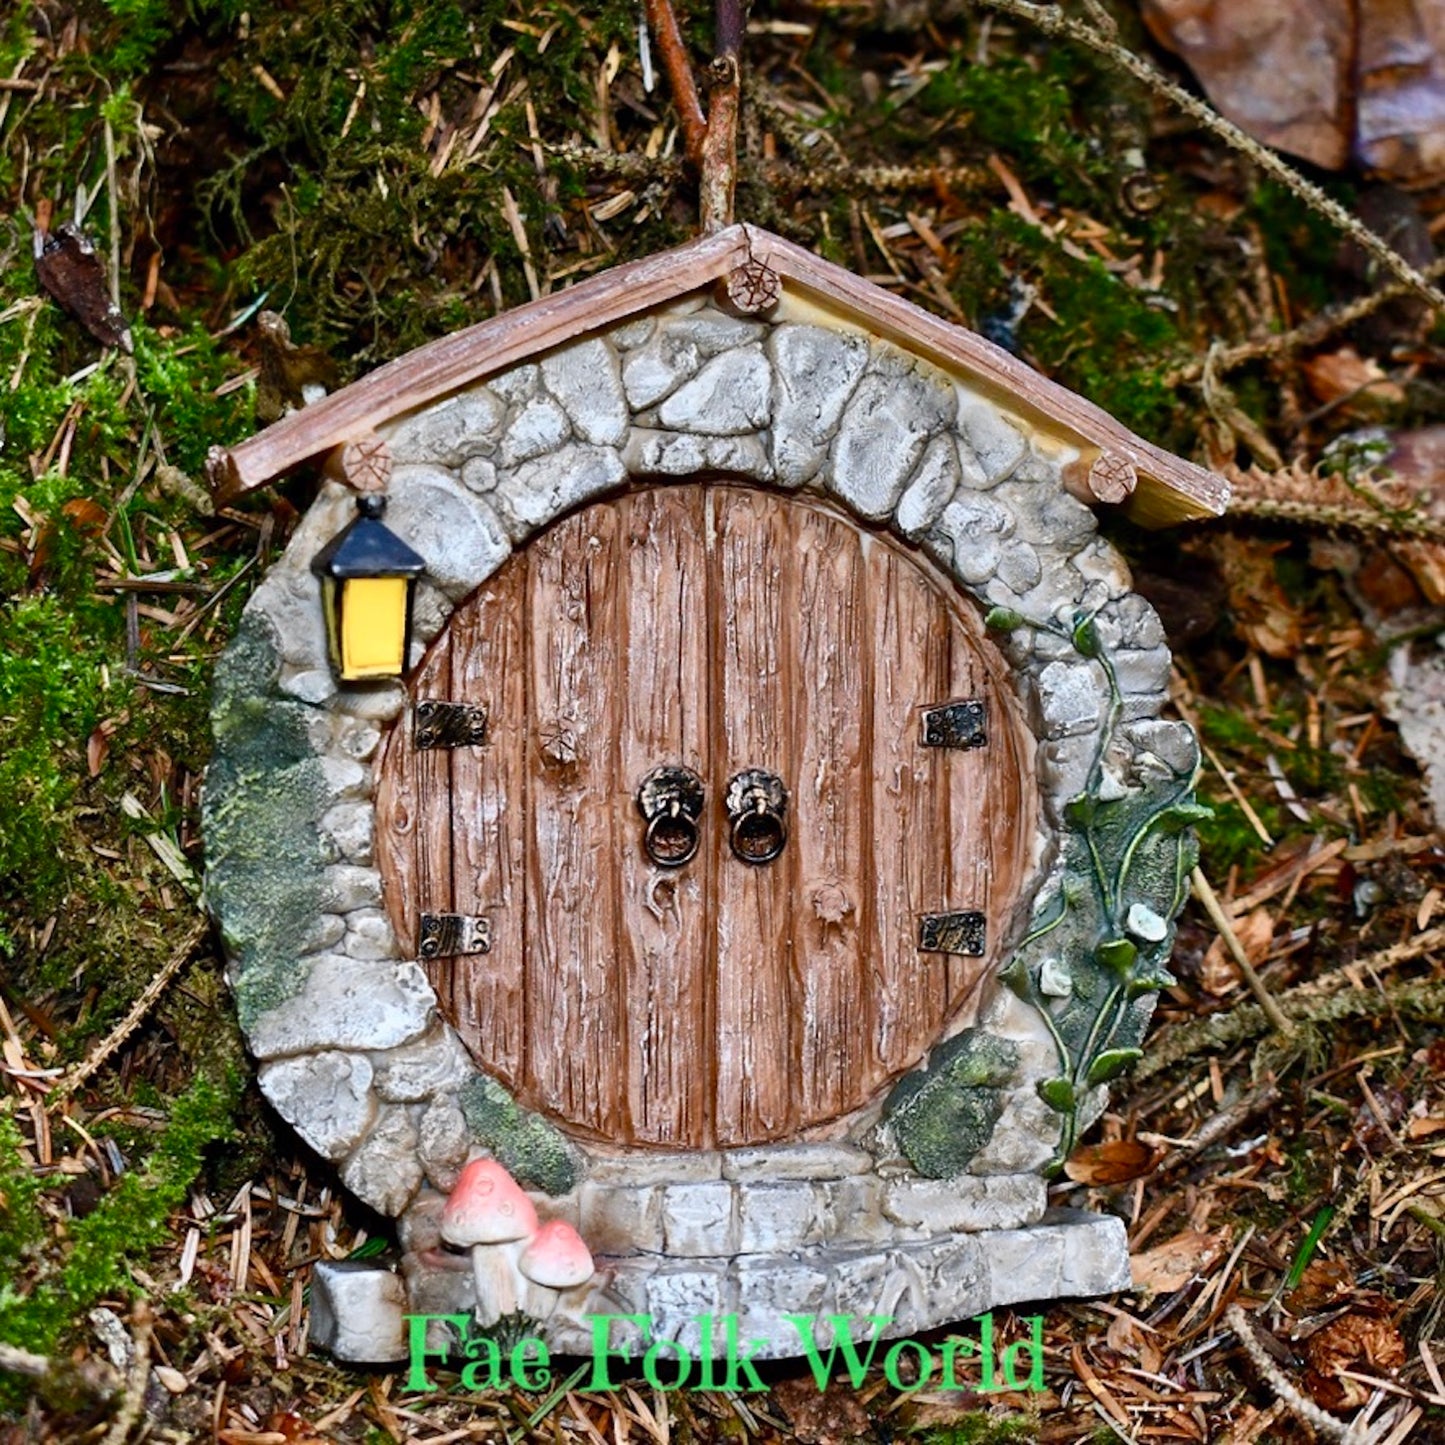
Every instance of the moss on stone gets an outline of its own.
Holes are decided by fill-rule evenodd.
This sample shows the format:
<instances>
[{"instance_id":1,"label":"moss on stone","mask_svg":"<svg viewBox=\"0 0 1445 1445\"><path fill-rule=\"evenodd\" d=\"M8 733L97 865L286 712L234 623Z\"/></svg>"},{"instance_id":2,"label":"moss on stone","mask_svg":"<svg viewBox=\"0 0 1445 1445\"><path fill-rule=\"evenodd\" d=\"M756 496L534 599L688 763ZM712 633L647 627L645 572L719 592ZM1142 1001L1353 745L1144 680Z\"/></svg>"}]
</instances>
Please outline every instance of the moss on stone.
<instances>
[{"instance_id":1,"label":"moss on stone","mask_svg":"<svg viewBox=\"0 0 1445 1445\"><path fill-rule=\"evenodd\" d=\"M519 1182L555 1196L569 1193L578 1179L578 1161L574 1149L558 1129L540 1115L521 1107L498 1082L480 1074L462 1087L459 1101L468 1126L474 1136Z\"/></svg>"},{"instance_id":2,"label":"moss on stone","mask_svg":"<svg viewBox=\"0 0 1445 1445\"><path fill-rule=\"evenodd\" d=\"M281 697L274 688L281 662L270 624L254 615L247 617L217 667L213 709L214 755L209 769L203 813L207 852L207 897L234 960L233 982L242 1026L249 1029L259 1017L297 994L304 980L298 962L322 906L323 873L326 861L318 825L328 799L324 770L309 744L308 729L315 711Z\"/></svg>"},{"instance_id":3,"label":"moss on stone","mask_svg":"<svg viewBox=\"0 0 1445 1445\"><path fill-rule=\"evenodd\" d=\"M925 1071L909 1074L896 1085L885 1105L885 1115L905 1156L919 1173L931 1178L950 1178L959 1174L988 1141L1004 1107L1004 1086L1019 1065L1019 1050L1014 1043L972 1028L957 1035L935 1050Z\"/></svg>"}]
</instances>

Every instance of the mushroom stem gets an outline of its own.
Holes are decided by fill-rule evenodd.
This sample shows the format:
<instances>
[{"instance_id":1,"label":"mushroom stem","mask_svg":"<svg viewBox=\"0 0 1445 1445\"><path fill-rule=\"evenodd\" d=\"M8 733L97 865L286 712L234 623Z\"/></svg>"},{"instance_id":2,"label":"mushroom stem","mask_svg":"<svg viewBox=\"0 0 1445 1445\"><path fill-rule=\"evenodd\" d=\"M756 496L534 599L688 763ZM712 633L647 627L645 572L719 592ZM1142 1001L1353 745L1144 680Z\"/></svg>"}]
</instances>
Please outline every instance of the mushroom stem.
<instances>
[{"instance_id":1,"label":"mushroom stem","mask_svg":"<svg viewBox=\"0 0 1445 1445\"><path fill-rule=\"evenodd\" d=\"M488 1329L504 1316L515 1312L517 1308L514 1267L511 1249L506 1245L475 1245L471 1251L477 1298L476 1315L479 1325Z\"/></svg>"}]
</instances>

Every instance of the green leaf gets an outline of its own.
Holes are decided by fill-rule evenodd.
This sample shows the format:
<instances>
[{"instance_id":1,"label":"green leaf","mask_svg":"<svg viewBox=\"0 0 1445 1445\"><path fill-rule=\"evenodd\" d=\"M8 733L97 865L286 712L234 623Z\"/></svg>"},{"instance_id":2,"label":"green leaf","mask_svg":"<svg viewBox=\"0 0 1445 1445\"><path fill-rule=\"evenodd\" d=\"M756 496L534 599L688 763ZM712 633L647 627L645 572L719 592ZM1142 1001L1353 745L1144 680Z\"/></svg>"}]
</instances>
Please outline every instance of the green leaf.
<instances>
[{"instance_id":1,"label":"green leaf","mask_svg":"<svg viewBox=\"0 0 1445 1445\"><path fill-rule=\"evenodd\" d=\"M1177 833L1198 823L1210 820L1214 817L1214 809L1194 801L1176 804L1163 810L1151 821L1151 825L1166 834Z\"/></svg>"},{"instance_id":2,"label":"green leaf","mask_svg":"<svg viewBox=\"0 0 1445 1445\"><path fill-rule=\"evenodd\" d=\"M995 606L988 611L984 619L986 627L992 630L1002 632L1010 632L1024 625L1025 619L1017 611L1001 606Z\"/></svg>"},{"instance_id":3,"label":"green leaf","mask_svg":"<svg viewBox=\"0 0 1445 1445\"><path fill-rule=\"evenodd\" d=\"M1126 981L1126 996L1131 1000L1147 994L1157 992L1178 982L1175 976L1166 969L1160 969L1138 974Z\"/></svg>"},{"instance_id":4,"label":"green leaf","mask_svg":"<svg viewBox=\"0 0 1445 1445\"><path fill-rule=\"evenodd\" d=\"M1090 1086L1105 1083L1117 1077L1133 1065L1142 1055L1143 1050L1136 1048L1120 1048L1103 1051L1090 1064L1087 1074L1087 1081Z\"/></svg>"},{"instance_id":5,"label":"green leaf","mask_svg":"<svg viewBox=\"0 0 1445 1445\"><path fill-rule=\"evenodd\" d=\"M999 971L998 977L1014 994L1026 1002L1031 1002L1035 993L1027 965L1022 955L1018 954L1011 959L1007 966Z\"/></svg>"},{"instance_id":6,"label":"green leaf","mask_svg":"<svg viewBox=\"0 0 1445 1445\"><path fill-rule=\"evenodd\" d=\"M1126 938L1119 937L1104 940L1096 946L1095 957L1098 962L1121 976L1128 974L1138 955L1138 949L1132 941Z\"/></svg>"},{"instance_id":7,"label":"green leaf","mask_svg":"<svg viewBox=\"0 0 1445 1445\"><path fill-rule=\"evenodd\" d=\"M1085 658L1095 658L1099 656L1101 649L1100 641L1093 614L1080 612L1075 614L1072 638L1075 649Z\"/></svg>"},{"instance_id":8,"label":"green leaf","mask_svg":"<svg viewBox=\"0 0 1445 1445\"><path fill-rule=\"evenodd\" d=\"M1039 1095L1049 1107L1062 1114L1070 1114L1076 1109L1076 1095L1073 1083L1068 1078L1057 1077L1039 1082L1037 1086Z\"/></svg>"},{"instance_id":9,"label":"green leaf","mask_svg":"<svg viewBox=\"0 0 1445 1445\"><path fill-rule=\"evenodd\" d=\"M1098 800L1087 793L1081 793L1070 799L1065 803L1063 811L1066 821L1075 827L1086 828L1094 821L1099 807Z\"/></svg>"}]
</instances>

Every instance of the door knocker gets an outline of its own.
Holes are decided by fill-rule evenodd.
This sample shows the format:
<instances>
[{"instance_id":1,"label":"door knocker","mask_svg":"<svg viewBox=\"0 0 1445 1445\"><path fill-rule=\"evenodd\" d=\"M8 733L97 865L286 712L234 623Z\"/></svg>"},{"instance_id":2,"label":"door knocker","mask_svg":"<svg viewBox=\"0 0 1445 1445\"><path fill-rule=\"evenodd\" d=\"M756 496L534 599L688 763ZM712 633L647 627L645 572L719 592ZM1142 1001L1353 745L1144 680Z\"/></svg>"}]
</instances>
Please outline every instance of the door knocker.
<instances>
[{"instance_id":1,"label":"door knocker","mask_svg":"<svg viewBox=\"0 0 1445 1445\"><path fill-rule=\"evenodd\" d=\"M782 853L787 841L786 811L788 794L780 778L762 769L749 769L735 775L729 783L726 804L731 823L730 842L733 852L741 861L755 865L770 863Z\"/></svg>"},{"instance_id":2,"label":"door knocker","mask_svg":"<svg viewBox=\"0 0 1445 1445\"><path fill-rule=\"evenodd\" d=\"M643 845L650 859L659 867L676 868L688 863L697 852L700 836L698 821L704 805L704 788L701 778L690 769L680 766L661 766L649 773L640 786L636 803L646 823Z\"/></svg>"}]
</instances>

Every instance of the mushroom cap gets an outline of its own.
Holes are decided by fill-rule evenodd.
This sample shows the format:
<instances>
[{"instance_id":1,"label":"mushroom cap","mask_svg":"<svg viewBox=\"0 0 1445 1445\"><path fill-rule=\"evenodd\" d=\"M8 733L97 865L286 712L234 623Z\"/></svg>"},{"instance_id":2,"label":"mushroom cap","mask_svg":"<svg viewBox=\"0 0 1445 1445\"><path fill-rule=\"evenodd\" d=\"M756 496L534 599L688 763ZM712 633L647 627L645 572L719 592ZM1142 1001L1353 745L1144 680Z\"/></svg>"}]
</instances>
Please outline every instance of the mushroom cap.
<instances>
[{"instance_id":1,"label":"mushroom cap","mask_svg":"<svg viewBox=\"0 0 1445 1445\"><path fill-rule=\"evenodd\" d=\"M468 1247L480 1244L499 1244L521 1239L536 1233L538 1225L535 1209L528 1197L508 1172L493 1159L483 1158L472 1161L464 1168L442 1211L440 1232L443 1239L454 1245Z\"/></svg>"},{"instance_id":2,"label":"mushroom cap","mask_svg":"<svg viewBox=\"0 0 1445 1445\"><path fill-rule=\"evenodd\" d=\"M554 1220L543 1225L527 1245L518 1262L519 1271L532 1282L555 1289L566 1289L587 1282L594 1272L594 1261L587 1247L575 1229L564 1221Z\"/></svg>"}]
</instances>

